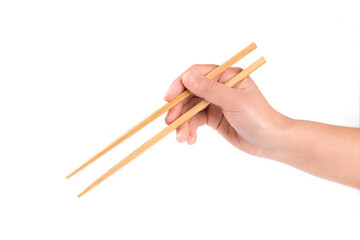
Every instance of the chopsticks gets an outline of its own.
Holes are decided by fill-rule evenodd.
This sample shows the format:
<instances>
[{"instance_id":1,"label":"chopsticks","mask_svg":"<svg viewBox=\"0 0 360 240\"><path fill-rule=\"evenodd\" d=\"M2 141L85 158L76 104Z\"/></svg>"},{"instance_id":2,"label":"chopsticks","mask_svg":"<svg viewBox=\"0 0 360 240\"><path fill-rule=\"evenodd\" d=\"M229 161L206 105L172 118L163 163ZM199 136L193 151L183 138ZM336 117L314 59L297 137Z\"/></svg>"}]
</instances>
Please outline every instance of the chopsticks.
<instances>
[{"instance_id":1,"label":"chopsticks","mask_svg":"<svg viewBox=\"0 0 360 240\"><path fill-rule=\"evenodd\" d=\"M108 152L119 144L127 139L143 128L148 124L153 121L173 107L191 95L191 93L186 90L172 101L167 103L130 129L94 156L88 160L75 170L66 177L67 178L71 177L92 163ZM238 61L257 48L256 43L252 43L242 50L227 61L210 72L205 77L212 79L219 75Z\"/></svg>"},{"instance_id":2,"label":"chopsticks","mask_svg":"<svg viewBox=\"0 0 360 240\"><path fill-rule=\"evenodd\" d=\"M210 103L203 99L201 102L181 116L161 131L130 154L83 190L77 197L80 197L119 170L166 136L196 114L206 108ZM136 125L109 145L66 177L69 178L74 175L109 151L116 146L137 132L151 122L183 100L190 96L190 92L186 90L175 99L161 107L148 117ZM256 46L254 42L230 59L206 75L205 77L212 79L219 75L239 60L254 50ZM227 82L224 84L228 86L232 87L243 80L250 74L261 66L267 61L262 57L256 61Z\"/></svg>"}]
</instances>

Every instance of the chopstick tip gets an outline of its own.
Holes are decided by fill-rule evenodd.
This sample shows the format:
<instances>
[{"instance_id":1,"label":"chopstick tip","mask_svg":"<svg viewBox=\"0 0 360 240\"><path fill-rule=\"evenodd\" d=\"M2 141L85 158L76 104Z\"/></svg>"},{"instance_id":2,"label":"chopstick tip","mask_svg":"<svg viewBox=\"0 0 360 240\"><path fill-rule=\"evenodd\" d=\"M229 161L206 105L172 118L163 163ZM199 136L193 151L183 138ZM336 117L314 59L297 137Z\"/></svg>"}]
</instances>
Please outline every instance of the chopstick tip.
<instances>
[{"instance_id":1,"label":"chopstick tip","mask_svg":"<svg viewBox=\"0 0 360 240\"><path fill-rule=\"evenodd\" d=\"M87 191L85 190L83 191L77 195L78 198L82 197Z\"/></svg>"},{"instance_id":2,"label":"chopstick tip","mask_svg":"<svg viewBox=\"0 0 360 240\"><path fill-rule=\"evenodd\" d=\"M67 178L65 179L68 179L72 177L75 173L73 172L71 173L65 177Z\"/></svg>"},{"instance_id":3,"label":"chopstick tip","mask_svg":"<svg viewBox=\"0 0 360 240\"><path fill-rule=\"evenodd\" d=\"M70 178L79 172L82 168L83 167L79 168L75 170L68 175L67 174L66 179L69 179Z\"/></svg>"}]
</instances>

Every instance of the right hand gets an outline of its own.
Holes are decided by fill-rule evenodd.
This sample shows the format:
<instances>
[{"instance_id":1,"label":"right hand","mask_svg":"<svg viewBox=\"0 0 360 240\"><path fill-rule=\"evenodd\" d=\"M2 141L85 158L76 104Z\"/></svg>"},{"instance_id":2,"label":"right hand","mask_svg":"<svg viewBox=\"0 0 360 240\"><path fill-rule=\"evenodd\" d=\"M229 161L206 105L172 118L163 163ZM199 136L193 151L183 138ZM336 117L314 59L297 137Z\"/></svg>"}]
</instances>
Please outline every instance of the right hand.
<instances>
[{"instance_id":1,"label":"right hand","mask_svg":"<svg viewBox=\"0 0 360 240\"><path fill-rule=\"evenodd\" d=\"M247 77L233 88L228 87L223 84L242 71L242 69L233 67L225 71L219 76L212 80L205 78L204 75L218 66L215 65L194 65L177 78L171 85L165 97L166 101L170 102L185 90L186 87L194 96L189 97L168 111L166 118L166 123L169 124L176 120L177 118L190 109L203 99L205 99L211 103L206 110L200 112L177 129L177 140L180 142L188 141L188 144L193 144L197 141L197 136L196 132L198 127L206 124L219 132L223 137L240 150L258 156L263 156L269 150L276 148L277 142L282 140L277 137L285 123L290 119L274 110L268 103L252 79Z\"/></svg>"}]
</instances>

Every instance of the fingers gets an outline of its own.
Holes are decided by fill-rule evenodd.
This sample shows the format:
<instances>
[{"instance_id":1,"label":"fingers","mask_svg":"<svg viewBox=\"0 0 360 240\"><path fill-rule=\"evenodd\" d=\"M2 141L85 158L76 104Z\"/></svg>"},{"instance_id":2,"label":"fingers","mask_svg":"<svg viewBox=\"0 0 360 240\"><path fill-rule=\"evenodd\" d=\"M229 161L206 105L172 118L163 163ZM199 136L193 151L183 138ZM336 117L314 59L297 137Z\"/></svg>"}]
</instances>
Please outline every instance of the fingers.
<instances>
[{"instance_id":1,"label":"fingers","mask_svg":"<svg viewBox=\"0 0 360 240\"><path fill-rule=\"evenodd\" d=\"M220 77L219 80L220 83L225 83L234 77L244 69L237 67L232 67L223 72ZM232 88L237 89L247 89L247 88L255 86L255 84L252 79L248 76L244 79L244 80L237 84Z\"/></svg>"},{"instance_id":2,"label":"fingers","mask_svg":"<svg viewBox=\"0 0 360 240\"><path fill-rule=\"evenodd\" d=\"M187 122L177 129L177 134L176 138L178 142L183 142L187 141L187 143L191 145L195 143L197 139L197 131L198 127L206 124L207 122L207 115L205 111L199 113L192 118Z\"/></svg>"},{"instance_id":3,"label":"fingers","mask_svg":"<svg viewBox=\"0 0 360 240\"><path fill-rule=\"evenodd\" d=\"M188 122L185 122L184 124L179 127L176 131L176 137L177 141L181 143L185 142L188 138L189 134L189 127Z\"/></svg>"},{"instance_id":4,"label":"fingers","mask_svg":"<svg viewBox=\"0 0 360 240\"><path fill-rule=\"evenodd\" d=\"M201 75L192 73L187 71L182 77L183 83L187 89L195 95L205 99L210 102L224 109L231 109L233 105L234 101L236 101L237 95L235 90L223 84L216 81L217 80L212 80L208 79Z\"/></svg>"},{"instance_id":5,"label":"fingers","mask_svg":"<svg viewBox=\"0 0 360 240\"><path fill-rule=\"evenodd\" d=\"M164 97L164 100L168 102L172 101L174 99L183 92L185 88L181 81L182 75L181 75L173 81Z\"/></svg>"},{"instance_id":6,"label":"fingers","mask_svg":"<svg viewBox=\"0 0 360 240\"><path fill-rule=\"evenodd\" d=\"M182 82L182 75L180 75L171 85L169 89L164 98L165 100L169 102L176 98L177 96L183 92L185 88ZM180 116L183 109L183 106L189 102L191 98L189 97L181 102L171 109L169 111L164 121L168 124L172 123L175 120ZM188 72L192 72L204 75L211 71L217 67L217 65L210 64L206 64L202 65L197 64L192 66L186 71ZM218 80L219 78L220 77L215 78Z\"/></svg>"},{"instance_id":7,"label":"fingers","mask_svg":"<svg viewBox=\"0 0 360 240\"><path fill-rule=\"evenodd\" d=\"M188 125L189 133L187 141L187 143L191 145L195 143L197 139L197 128L200 126L205 125L208 121L208 116L206 112L204 111L202 112L201 112L196 115L191 119L190 120Z\"/></svg>"},{"instance_id":8,"label":"fingers","mask_svg":"<svg viewBox=\"0 0 360 240\"><path fill-rule=\"evenodd\" d=\"M224 71L221 75L219 79L220 84L221 83L225 83L242 71L244 69L237 67L233 67L231 68L230 68Z\"/></svg>"},{"instance_id":9,"label":"fingers","mask_svg":"<svg viewBox=\"0 0 360 240\"><path fill-rule=\"evenodd\" d=\"M177 137L176 137L179 142L184 142L188 139L190 134L190 130L189 126L190 120L182 124L177 130ZM183 114L193 107L201 101L202 100L198 98L194 98L184 106L182 110L181 115Z\"/></svg>"},{"instance_id":10,"label":"fingers","mask_svg":"<svg viewBox=\"0 0 360 240\"><path fill-rule=\"evenodd\" d=\"M234 89L229 88L223 84L243 70L240 68L231 68L226 70L219 76L213 80L210 80L202 76L214 69L217 65L194 65L177 78L171 85L164 98L169 102L173 100L187 88L190 92L215 104L210 106L219 114L211 114L214 116L209 124L208 121L208 114L204 111L199 113L192 118L177 129L177 140L180 142L188 141L188 144L193 144L197 141L197 136L196 132L198 127L207 123L216 129L222 117L222 113L221 108L229 109L233 103L236 96ZM201 100L198 98L188 98L169 110L165 120L168 125L177 119L181 115L197 104ZM193 83L189 82L189 78L193 78Z\"/></svg>"},{"instance_id":11,"label":"fingers","mask_svg":"<svg viewBox=\"0 0 360 240\"><path fill-rule=\"evenodd\" d=\"M182 82L182 76L185 72L184 73L174 80L174 81L170 86L167 92L164 97L165 101L170 102L183 92L185 88ZM195 73L202 75L205 75L217 67L217 65L209 64L205 64L199 65L201 64L195 64L190 67L186 72L190 72ZM217 76L216 80L219 78Z\"/></svg>"},{"instance_id":12,"label":"fingers","mask_svg":"<svg viewBox=\"0 0 360 240\"><path fill-rule=\"evenodd\" d=\"M166 124L170 124L178 118L181 114L183 110L183 106L187 104L191 99L192 98L187 98L180 103L176 105L171 109L169 110L165 119Z\"/></svg>"}]
</instances>

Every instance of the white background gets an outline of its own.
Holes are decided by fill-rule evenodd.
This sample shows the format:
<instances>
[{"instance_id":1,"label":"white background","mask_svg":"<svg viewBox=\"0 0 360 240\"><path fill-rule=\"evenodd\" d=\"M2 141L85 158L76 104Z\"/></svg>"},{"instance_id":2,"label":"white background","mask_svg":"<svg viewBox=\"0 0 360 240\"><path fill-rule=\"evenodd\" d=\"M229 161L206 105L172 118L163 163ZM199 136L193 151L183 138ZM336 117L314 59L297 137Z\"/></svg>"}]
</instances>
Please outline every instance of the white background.
<instances>
[{"instance_id":1,"label":"white background","mask_svg":"<svg viewBox=\"0 0 360 240\"><path fill-rule=\"evenodd\" d=\"M252 76L272 106L290 117L355 127L359 126L360 22L358 0L350 1L218 1L0 1L0 239L351 239L360 239L360 194L358 190L323 180L277 162L253 157L238 151L207 127L200 129L198 142L193 146L177 143L173 133L79 200L76 195L100 175L165 126L163 117L71 179L65 180L66 175L137 122L163 104L163 97L170 83L189 66L195 63L213 63L220 64L253 41L260 47L237 65L244 67L262 55L269 61Z\"/></svg>"}]
</instances>

